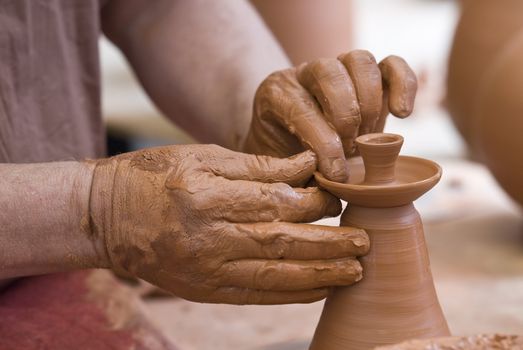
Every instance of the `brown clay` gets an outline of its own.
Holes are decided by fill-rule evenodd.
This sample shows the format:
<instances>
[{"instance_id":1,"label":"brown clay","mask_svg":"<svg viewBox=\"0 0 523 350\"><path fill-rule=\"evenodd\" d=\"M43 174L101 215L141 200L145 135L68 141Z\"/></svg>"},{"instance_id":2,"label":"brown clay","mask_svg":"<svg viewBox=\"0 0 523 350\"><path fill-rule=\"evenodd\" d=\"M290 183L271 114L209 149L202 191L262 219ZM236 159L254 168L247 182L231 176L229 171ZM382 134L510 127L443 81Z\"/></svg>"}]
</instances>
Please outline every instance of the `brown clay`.
<instances>
[{"instance_id":1,"label":"brown clay","mask_svg":"<svg viewBox=\"0 0 523 350\"><path fill-rule=\"evenodd\" d=\"M349 175L345 159L354 154L354 139L359 135L382 130L389 112L401 118L408 116L412 112L417 86L417 81L414 73L402 58L390 55L378 64L370 52L359 50L340 55L337 59L319 59L292 69L276 72L263 81L256 93L253 111L253 118L244 148L249 153L286 157L308 149L313 150L318 156L318 165L320 172L333 181L345 182Z\"/></svg>"},{"instance_id":2,"label":"brown clay","mask_svg":"<svg viewBox=\"0 0 523 350\"><path fill-rule=\"evenodd\" d=\"M448 103L452 118L466 140L473 154L487 165L503 188L517 201L523 205L523 159L520 154L523 149L523 104L520 94L523 84L523 70L520 63L523 56L523 2L516 0L506 0L499 2L493 2L489 0L466 1L460 22L457 29L449 65L448 86Z\"/></svg>"},{"instance_id":3,"label":"brown clay","mask_svg":"<svg viewBox=\"0 0 523 350\"><path fill-rule=\"evenodd\" d=\"M433 162L419 158L398 156L403 139L400 135L386 134L368 134L355 139L362 156L348 160L352 175L348 183L342 184L327 180L319 173L314 174L320 186L350 203L341 218L340 225L364 228L370 237L371 247L368 254L360 259L364 270L363 280L350 288L338 288L328 297L311 345L311 350L371 349L377 346L397 343L411 338L426 338L449 335L449 331L438 301L433 284L421 220L412 202L435 185L441 177L441 168Z\"/></svg>"},{"instance_id":4,"label":"brown clay","mask_svg":"<svg viewBox=\"0 0 523 350\"><path fill-rule=\"evenodd\" d=\"M485 335L481 334L467 337L447 337L423 340L413 340L390 346L379 347L375 350L424 350L428 349L433 350L489 350L493 349L502 350L514 350L523 348L523 337L516 335L500 335L496 334L492 335Z\"/></svg>"}]
</instances>

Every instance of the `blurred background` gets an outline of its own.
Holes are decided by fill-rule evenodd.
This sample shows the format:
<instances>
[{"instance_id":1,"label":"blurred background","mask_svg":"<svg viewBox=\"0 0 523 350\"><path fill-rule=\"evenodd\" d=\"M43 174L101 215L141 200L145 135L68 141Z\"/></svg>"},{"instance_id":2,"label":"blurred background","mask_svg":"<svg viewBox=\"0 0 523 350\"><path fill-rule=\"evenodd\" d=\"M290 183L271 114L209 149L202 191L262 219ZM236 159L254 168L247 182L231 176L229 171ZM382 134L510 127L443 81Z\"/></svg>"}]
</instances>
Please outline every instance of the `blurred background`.
<instances>
[{"instance_id":1,"label":"blurred background","mask_svg":"<svg viewBox=\"0 0 523 350\"><path fill-rule=\"evenodd\" d=\"M460 3L452 0L354 0L343 5L351 33L343 33L347 40L340 52L358 48L370 50L379 61L391 53L401 56L416 70L420 86L415 113L405 121L389 117L386 131L402 134L406 140L402 154L416 155L438 161L444 169L444 176L440 184L416 204L424 221L433 273L440 301L453 335L464 335L483 332L520 333L523 327L523 220L520 209L499 186L486 167L469 159L467 148L446 110L446 83L448 59L460 11ZM320 315L323 302L308 305L268 306L249 306L201 305L170 297L146 299L146 304L151 317L182 349L306 349ZM112 153L161 144L175 144L196 142L158 113L137 83L120 53L106 39L102 39L101 55L103 66L103 108L110 136L109 147ZM275 33L285 32L285 22L275 23ZM261 12L270 11L261 1L256 4ZM323 220L327 224L338 225L339 218Z\"/></svg>"}]
</instances>

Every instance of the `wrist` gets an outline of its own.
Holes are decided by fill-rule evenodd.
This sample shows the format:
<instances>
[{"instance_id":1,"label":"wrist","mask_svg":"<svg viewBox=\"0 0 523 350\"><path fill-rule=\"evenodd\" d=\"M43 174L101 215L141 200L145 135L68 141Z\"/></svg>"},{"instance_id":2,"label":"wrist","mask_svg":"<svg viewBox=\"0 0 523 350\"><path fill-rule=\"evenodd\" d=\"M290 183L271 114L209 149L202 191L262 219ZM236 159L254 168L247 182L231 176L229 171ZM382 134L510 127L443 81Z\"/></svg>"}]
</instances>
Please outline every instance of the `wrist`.
<instances>
[{"instance_id":1,"label":"wrist","mask_svg":"<svg viewBox=\"0 0 523 350\"><path fill-rule=\"evenodd\" d=\"M112 268L113 266L107 248L107 239L114 229L112 225L113 220L112 216L113 212L113 193L114 183L118 162L110 158L96 161L91 163L87 162L93 168L92 173L88 203L89 233L93 240L97 258L97 268Z\"/></svg>"},{"instance_id":2,"label":"wrist","mask_svg":"<svg viewBox=\"0 0 523 350\"><path fill-rule=\"evenodd\" d=\"M53 163L18 164L5 164L0 166L0 248L0 278L5 278L50 273L87 268L104 267L106 258L100 243L91 233L89 214L89 198L95 162L55 162Z\"/></svg>"}]
</instances>

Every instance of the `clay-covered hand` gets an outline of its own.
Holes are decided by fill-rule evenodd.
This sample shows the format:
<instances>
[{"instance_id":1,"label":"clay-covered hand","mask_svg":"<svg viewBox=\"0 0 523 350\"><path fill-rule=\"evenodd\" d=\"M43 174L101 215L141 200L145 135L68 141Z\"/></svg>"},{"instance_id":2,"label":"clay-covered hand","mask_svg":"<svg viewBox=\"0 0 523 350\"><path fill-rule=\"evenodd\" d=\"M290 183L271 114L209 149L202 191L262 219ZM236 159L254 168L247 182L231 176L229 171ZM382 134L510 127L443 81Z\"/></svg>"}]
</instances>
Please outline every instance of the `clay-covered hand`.
<instances>
[{"instance_id":1,"label":"clay-covered hand","mask_svg":"<svg viewBox=\"0 0 523 350\"><path fill-rule=\"evenodd\" d=\"M361 266L355 257L366 254L369 244L367 234L359 229L313 225L303 223L340 213L341 205L338 199L317 188L300 188L311 176L316 167L316 156L309 151L284 159L238 153L213 145L186 145L147 149L98 161L94 174L90 203L92 235L104 240L110 266L146 280L185 299L202 302L241 304L269 304L310 302L325 298L331 286L350 285L362 277Z\"/></svg>"},{"instance_id":2,"label":"clay-covered hand","mask_svg":"<svg viewBox=\"0 0 523 350\"><path fill-rule=\"evenodd\" d=\"M250 129L245 142L244 150L249 153L286 157L307 149L313 150L319 158L319 170L327 178L334 181L343 182L348 179L349 171L346 167L345 158L354 154L354 139L361 134L382 131L389 111L396 116L402 118L409 116L412 112L417 88L417 81L414 73L402 58L390 55L378 64L370 52L361 50L340 55L337 59L321 59L289 69L273 73L262 82L255 95L253 115Z\"/></svg>"}]
</instances>

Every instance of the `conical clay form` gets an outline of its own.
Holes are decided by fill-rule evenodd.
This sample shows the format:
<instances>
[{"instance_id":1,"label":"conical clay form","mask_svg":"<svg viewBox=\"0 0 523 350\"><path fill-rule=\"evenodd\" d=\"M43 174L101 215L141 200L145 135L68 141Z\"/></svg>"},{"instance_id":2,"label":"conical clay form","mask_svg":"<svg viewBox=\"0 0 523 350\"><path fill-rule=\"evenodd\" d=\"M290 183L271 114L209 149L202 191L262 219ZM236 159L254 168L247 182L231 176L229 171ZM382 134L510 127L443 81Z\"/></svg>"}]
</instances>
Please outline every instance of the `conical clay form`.
<instances>
[{"instance_id":1,"label":"conical clay form","mask_svg":"<svg viewBox=\"0 0 523 350\"><path fill-rule=\"evenodd\" d=\"M360 137L356 140L361 156L350 160L351 180L346 184L334 183L316 174L317 180L321 186L349 203L341 218L341 226L351 226L365 229L370 238L371 247L368 255L360 259L364 269L364 277L358 284L344 288L339 288L327 299L310 348L314 350L329 350L372 349L377 346L399 343L408 339L448 336L449 331L434 288L421 220L412 202L435 185L441 176L441 168L433 162L419 158L398 156L403 140L401 136L390 134L373 134Z\"/></svg>"}]
</instances>

